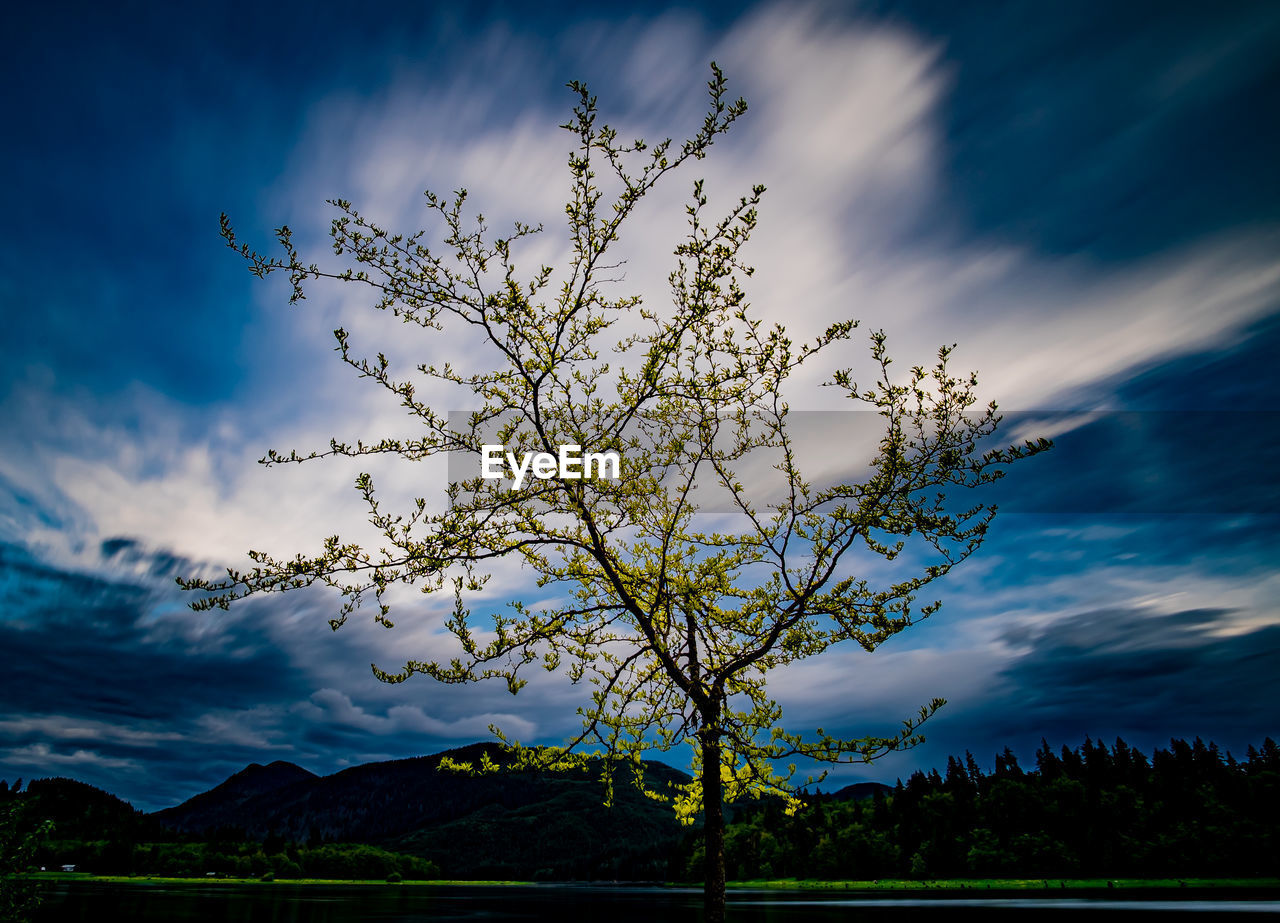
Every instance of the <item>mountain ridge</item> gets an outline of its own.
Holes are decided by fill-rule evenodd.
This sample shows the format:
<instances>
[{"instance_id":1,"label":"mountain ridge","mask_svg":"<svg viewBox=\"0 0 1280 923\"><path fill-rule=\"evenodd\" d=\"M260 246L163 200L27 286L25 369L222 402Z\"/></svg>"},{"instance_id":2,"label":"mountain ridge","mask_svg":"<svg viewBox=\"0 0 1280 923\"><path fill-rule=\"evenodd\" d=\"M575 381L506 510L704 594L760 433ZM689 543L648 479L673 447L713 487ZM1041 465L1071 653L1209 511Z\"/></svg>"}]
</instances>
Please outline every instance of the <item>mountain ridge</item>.
<instances>
[{"instance_id":1,"label":"mountain ridge","mask_svg":"<svg viewBox=\"0 0 1280 923\"><path fill-rule=\"evenodd\" d=\"M321 777L291 763L252 764L213 788L148 816L181 835L311 843L360 842L430 859L447 875L456 870L502 877L528 877L535 873L578 877L664 875L666 853L685 835L669 806L647 797L626 778L615 779L613 807L606 807L599 763L582 770L555 772L519 770L472 774L439 769L443 758L476 763L485 755L500 766L511 759L497 743L480 742L430 755L361 764ZM688 775L656 761L643 762L647 787L659 790L688 781Z\"/></svg>"}]
</instances>

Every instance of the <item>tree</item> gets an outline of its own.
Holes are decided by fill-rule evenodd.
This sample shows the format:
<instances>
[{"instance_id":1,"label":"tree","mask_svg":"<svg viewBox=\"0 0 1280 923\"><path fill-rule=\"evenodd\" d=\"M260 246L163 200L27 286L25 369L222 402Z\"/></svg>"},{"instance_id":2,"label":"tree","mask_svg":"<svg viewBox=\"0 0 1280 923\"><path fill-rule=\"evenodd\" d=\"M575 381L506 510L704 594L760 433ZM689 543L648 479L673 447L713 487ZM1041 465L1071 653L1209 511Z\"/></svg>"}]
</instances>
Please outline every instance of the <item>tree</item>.
<instances>
[{"instance_id":1,"label":"tree","mask_svg":"<svg viewBox=\"0 0 1280 923\"><path fill-rule=\"evenodd\" d=\"M40 896L34 883L24 878L35 852L52 831L52 822L45 820L31 824L23 800L14 796L0 803L0 921L26 921L39 905ZM12 790L15 794L22 784L20 779Z\"/></svg>"},{"instance_id":2,"label":"tree","mask_svg":"<svg viewBox=\"0 0 1280 923\"><path fill-rule=\"evenodd\" d=\"M384 355L362 356L341 327L334 332L342 361L395 395L423 429L418 438L341 442L313 452L268 452L263 464L299 463L329 456L396 455L409 461L496 444L555 455L562 445L621 454L620 478L527 478L519 485L477 476L449 482L447 510L436 511L421 497L405 512L384 512L369 474L355 483L384 545L375 550L331 536L318 553L283 560L252 550L253 569L180 583L205 592L193 608L224 607L244 596L327 584L341 596L334 629L368 599L377 622L391 628L389 589L406 585L454 595L447 623L460 649L449 662L408 660L398 672L372 667L379 680L397 684L418 673L451 684L502 678L514 695L533 664L592 686L580 733L560 747L515 750L523 765L579 765L589 750L604 757L606 785L623 765L640 785L642 752L691 744L694 782L674 795L675 809L688 821L700 810L704 821L708 920L722 919L724 907L724 800L791 790L795 757L827 763L865 761L919 742L918 726L944 703L934 698L893 735L856 738L787 732L765 685L769 672L849 640L869 651L937 609L940 603L914 604L919 591L978 549L995 508L952 509L951 494L995 480L1009 463L1049 444L983 450L999 421L994 404L975 411L976 376L949 373L950 347L939 350L936 365L894 378L883 330L870 335L875 382L860 388L849 369L833 369L828 383L883 418L883 435L867 476L859 482L817 487L802 474L781 390L796 368L851 338L858 322L842 320L805 345L753 315L741 283L753 271L739 257L754 228L764 187L756 186L720 217L711 218L702 180L693 182L686 237L675 248L671 311L657 311L634 296L612 294L619 266L610 256L636 206L668 174L697 159L747 110L744 100L728 101L724 75L713 63L709 108L701 128L682 144L625 142L598 118L597 99L574 82L569 200L565 208L571 251L565 266L520 274L513 256L521 241L542 229L520 223L505 237L464 219L465 189L448 198L424 194L443 237L437 249L369 221L346 200L333 200L332 247L348 264L327 268L303 261L287 226L276 231L284 255L272 258L239 242L225 214L221 233L255 275L288 274L295 303L311 283L328 279L369 288L379 309L429 334L452 325L480 336L490 354L474 369L430 362L404 373ZM537 610L517 601L480 617L467 604L490 581L487 564L517 557L540 584L561 589L564 604ZM420 380L457 387L480 404L464 421L449 418L416 396ZM901 578L880 586L846 572L845 559L867 552L888 560L915 558ZM781 492L772 500L743 485L739 472L750 454L773 453ZM706 530L696 521L698 486L717 488L736 512L731 529ZM610 330L624 317L637 327L625 336ZM599 358L608 346L621 357L612 364Z\"/></svg>"}]
</instances>

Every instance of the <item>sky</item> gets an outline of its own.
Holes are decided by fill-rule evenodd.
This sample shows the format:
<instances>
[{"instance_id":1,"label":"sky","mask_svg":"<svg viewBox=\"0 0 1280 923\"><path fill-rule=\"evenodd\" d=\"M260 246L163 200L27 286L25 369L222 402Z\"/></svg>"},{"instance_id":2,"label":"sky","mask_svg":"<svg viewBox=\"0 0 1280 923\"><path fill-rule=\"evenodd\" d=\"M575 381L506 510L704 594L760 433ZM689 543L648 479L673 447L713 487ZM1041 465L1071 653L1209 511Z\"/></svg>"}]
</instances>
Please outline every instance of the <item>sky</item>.
<instances>
[{"instance_id":1,"label":"sky","mask_svg":"<svg viewBox=\"0 0 1280 923\"><path fill-rule=\"evenodd\" d=\"M901 366L928 361L939 344L956 343L955 364L980 371L980 397L999 402L1009 436L1053 436L1058 445L997 485L1001 511L985 547L937 586L944 609L871 654L841 646L769 679L790 728L884 734L934 696L947 698L920 748L836 773L823 785L899 777L969 749L985 765L1007 745L1029 762L1042 737L1054 746L1119 737L1146 749L1196 735L1239 753L1276 732L1280 614L1277 355L1280 339L1280 9L1274 3L869 4L355 5L26 5L5 11L4 106L5 244L0 250L0 583L0 778L70 775L152 810L178 803L254 761L290 760L318 773L485 740L492 722L527 742L558 743L574 732L581 690L545 674L513 698L502 684L443 688L424 678L386 687L368 669L443 650L438 605L403 609L392 632L359 619L335 635L327 625L338 604L320 592L247 600L227 612L193 613L173 579L245 564L247 549L313 553L324 536L361 528L353 463L260 467L264 453L406 432L397 402L354 378L331 350L339 323L362 345L429 362L461 349L448 335L409 339L353 290L321 290L290 307L287 283L255 280L218 236L220 212L256 247L287 222L304 252L325 255L331 197L411 232L427 221L421 193L466 187L493 227L544 222L549 232L522 255L529 265L561 256L571 79L586 81L623 137L683 135L700 124L709 61L717 61L750 110L709 156L646 200L623 240L625 287L661 307L692 178L704 176L714 206L765 184L748 294L755 309L802 339L849 315L884 331ZM433 462L372 469L403 495L443 496L447 470ZM787 394L796 410L834 412L817 370ZM538 593L528 574L506 567L494 580L500 599ZM468 409L456 395L430 395L444 411ZM864 339L841 365L867 361Z\"/></svg>"}]
</instances>

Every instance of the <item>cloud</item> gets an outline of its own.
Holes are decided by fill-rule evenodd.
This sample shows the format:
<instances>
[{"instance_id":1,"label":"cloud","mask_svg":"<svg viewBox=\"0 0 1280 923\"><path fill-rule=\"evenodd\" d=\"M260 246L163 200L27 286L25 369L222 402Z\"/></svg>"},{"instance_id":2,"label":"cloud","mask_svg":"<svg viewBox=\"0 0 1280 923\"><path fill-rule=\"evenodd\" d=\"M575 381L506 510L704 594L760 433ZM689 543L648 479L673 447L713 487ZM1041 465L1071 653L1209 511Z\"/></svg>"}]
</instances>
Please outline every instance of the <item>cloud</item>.
<instances>
[{"instance_id":1,"label":"cloud","mask_svg":"<svg viewBox=\"0 0 1280 923\"><path fill-rule=\"evenodd\" d=\"M434 739L473 740L488 737L490 725L497 725L518 738L529 739L536 735L537 727L535 723L520 715L490 713L466 716L445 722L427 715L420 706L393 705L383 717L354 705L348 694L326 687L312 694L309 701L311 708L304 707L300 710L312 722L318 724L326 723L346 726L378 736L393 734L424 735Z\"/></svg>"},{"instance_id":2,"label":"cloud","mask_svg":"<svg viewBox=\"0 0 1280 923\"><path fill-rule=\"evenodd\" d=\"M727 201L758 179L771 186L751 259L760 267L750 292L763 317L787 321L802 335L852 312L887 328L904 365L927 357L939 342L960 341L959 363L985 370L983 394L1016 406L1049 406L1126 371L1220 342L1276 306L1280 272L1271 232L1261 230L1205 241L1127 264L1091 264L1087 258L1036 254L1014 240L917 233L914 226L946 209L946 132L941 129L954 83L941 45L867 18L847 20L819 11L765 6L718 34L674 13L643 24L638 44L633 26L595 26L597 47L627 49L627 72L645 90L631 95L631 110L603 101L625 133L662 134L656 99L675 97L674 114L689 121L698 93L675 93L675 83L697 90L709 55L718 56L753 105L747 118L701 165L715 201ZM23 490L54 489L81 539L141 540L192 561L235 562L249 546L291 555L329 534L370 536L349 486L357 471L372 468L393 499L419 495L440 502L444 467L335 462L265 470L253 463L269 446L325 447L329 438L412 432L412 421L378 388L354 388L350 370L325 358L336 321L347 325L360 345L403 364L458 357L460 340L404 335L361 307L364 292L319 292L277 330L277 362L303 376L291 392L272 391L262 400L195 411L206 422L178 443L168 433L191 409L144 391L129 395L143 424L126 429L111 408L61 409L55 425L35 426L43 442L26 466L11 463L2 473ZM533 96L515 118L492 119L513 64L537 60L537 41L494 29L477 39L470 69L499 75L485 84L456 79L440 90L428 75L409 67L389 90L368 100L345 93L317 103L275 200L282 210L299 212L298 238L318 248L322 241L320 188L338 188L382 220L409 230L427 219L418 190L466 185L495 228L511 218L548 221L549 232L526 257L555 262L565 245L558 227L568 135L556 127L564 101ZM678 182L660 189L624 244L628 282L661 305L686 188ZM818 371L797 380L793 406L826 406L839 397L816 389ZM65 542L66 527L28 530L28 542ZM428 388L422 394L449 410L467 396ZM280 294L268 285L253 296L265 306ZM279 426L282 413L296 413L296 422Z\"/></svg>"},{"instance_id":3,"label":"cloud","mask_svg":"<svg viewBox=\"0 0 1280 923\"><path fill-rule=\"evenodd\" d=\"M8 663L0 679L4 700L14 709L38 709L57 701L78 700L86 714L143 721L177 717L205 704L252 701L258 696L288 693L287 657L240 617L222 620L190 614L158 592L133 583L117 582L26 561L8 549L0 548L0 577L11 601L6 619L1 623Z\"/></svg>"},{"instance_id":4,"label":"cloud","mask_svg":"<svg viewBox=\"0 0 1280 923\"><path fill-rule=\"evenodd\" d=\"M538 676L514 709L502 683L466 689L434 688L429 707L405 703L406 690L427 691L426 682L391 689L377 682L367 668L370 660L402 658L406 641L422 656L440 643L433 626L408 619L404 632L389 633L362 623L335 639L323 620L332 610L314 594L293 594L283 606L278 600L251 600L229 613L195 614L186 609L178 591L143 567L144 580L131 581L132 564L118 578L63 569L32 559L13 547L0 545L0 583L10 600L0 630L5 669L0 672L0 692L8 711L0 720L0 765L24 772L72 772L147 809L165 807L213 785L252 760L293 759L321 773L369 759L419 755L488 736L489 724L497 724L520 739L537 739L544 712L555 734L564 731L565 693ZM148 559L164 554L110 543L111 561L131 550Z\"/></svg>"},{"instance_id":5,"label":"cloud","mask_svg":"<svg viewBox=\"0 0 1280 923\"><path fill-rule=\"evenodd\" d=\"M1084 612L1029 633L1015 632L1007 640L1027 646L1007 670L1006 676L1018 689L1017 703L1004 720L1009 732L1050 725L1067 733L1107 733L1125 731L1146 736L1219 736L1238 747L1268 730L1275 658L1280 652L1280 623L1241 632L1219 631L1229 610L1195 609L1153 614L1148 610L1109 609Z\"/></svg>"},{"instance_id":6,"label":"cloud","mask_svg":"<svg viewBox=\"0 0 1280 923\"><path fill-rule=\"evenodd\" d=\"M1277 578L1272 568L1275 516L1208 529L1212 516L1032 516L1023 514L1000 518L983 554L959 568L935 590L945 603L939 614L892 639L871 656L845 643L799 669L777 671L768 689L784 707L784 725L794 731L819 725L831 732L854 736L888 733L933 695L949 702L924 728L925 745L870 765L837 770L834 780L891 779L920 767L943 767L947 755L971 751L983 762L1008 745L1028 758L1043 737L1055 746L1079 743L1086 734L1110 740L1118 735L1143 748L1167 744L1170 737L1204 737L1238 752L1273 732L1274 672L1270 668L1280 636Z\"/></svg>"},{"instance_id":7,"label":"cloud","mask_svg":"<svg viewBox=\"0 0 1280 923\"><path fill-rule=\"evenodd\" d=\"M72 771L82 773L88 769L115 771L136 768L136 764L128 760L106 757L94 752L82 749L69 753L55 751L47 744L37 743L7 750L0 758L0 764L17 770L35 769L43 773Z\"/></svg>"}]
</instances>

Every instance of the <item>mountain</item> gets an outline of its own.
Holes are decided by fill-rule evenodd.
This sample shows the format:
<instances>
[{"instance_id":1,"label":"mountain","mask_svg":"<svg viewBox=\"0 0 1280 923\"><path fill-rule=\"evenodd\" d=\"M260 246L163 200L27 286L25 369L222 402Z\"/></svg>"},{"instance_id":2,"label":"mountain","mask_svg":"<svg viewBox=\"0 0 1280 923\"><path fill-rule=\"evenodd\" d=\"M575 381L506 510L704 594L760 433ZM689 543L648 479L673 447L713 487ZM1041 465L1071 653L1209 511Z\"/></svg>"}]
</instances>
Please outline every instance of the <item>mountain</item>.
<instances>
[{"instance_id":1,"label":"mountain","mask_svg":"<svg viewBox=\"0 0 1280 923\"><path fill-rule=\"evenodd\" d=\"M76 780L58 777L34 780L28 785L25 797L30 815L54 822L52 837L57 840L86 839L142 839L162 833L161 825L113 794Z\"/></svg>"},{"instance_id":2,"label":"mountain","mask_svg":"<svg viewBox=\"0 0 1280 923\"><path fill-rule=\"evenodd\" d=\"M511 771L472 776L438 769L443 756L470 763L485 754L500 765L507 758L495 744L477 744L431 756L366 764L321 777L288 763L248 767L213 789L151 817L183 833L227 835L234 831L255 839L280 839L298 842L361 842L419 856L436 862L444 874L489 877L666 877L665 856L684 835L669 806L646 797L626 780L616 780L613 807L605 808L599 768L572 772ZM682 783L689 777L659 762L644 763L648 785L661 791L667 782Z\"/></svg>"},{"instance_id":3,"label":"mountain","mask_svg":"<svg viewBox=\"0 0 1280 923\"><path fill-rule=\"evenodd\" d=\"M209 791L197 795L177 806L156 812L151 816L164 825L181 831L202 832L220 828L247 828L244 823L245 817L252 817L252 813L246 814L245 805L294 785L306 785L321 777L291 762L275 761L265 766L257 763L251 764Z\"/></svg>"},{"instance_id":4,"label":"mountain","mask_svg":"<svg viewBox=\"0 0 1280 923\"><path fill-rule=\"evenodd\" d=\"M893 787L879 782L858 782L846 786L832 793L828 796L831 800L840 801L859 801L873 798L877 792L887 795L893 792Z\"/></svg>"},{"instance_id":5,"label":"mountain","mask_svg":"<svg viewBox=\"0 0 1280 923\"><path fill-rule=\"evenodd\" d=\"M266 854L276 856L289 843L357 843L431 860L446 878L540 879L671 879L673 856L687 854L689 830L679 826L669 804L648 798L625 778L615 779L613 805L606 808L599 762L572 772L505 771L475 775L440 770L442 758L474 763L486 756L500 766L511 759L497 744L479 743L434 755L360 765L323 777L290 762L253 763L213 788L175 806L146 816L107 792L63 778L33 782L28 789L41 802L41 813L58 822L57 838L140 843L179 839L215 842L260 841ZM688 781L689 776L660 762L643 763L647 785L656 792ZM863 781L819 797L825 800L862 800L890 787ZM749 806L729 806L730 815Z\"/></svg>"}]
</instances>

